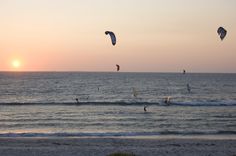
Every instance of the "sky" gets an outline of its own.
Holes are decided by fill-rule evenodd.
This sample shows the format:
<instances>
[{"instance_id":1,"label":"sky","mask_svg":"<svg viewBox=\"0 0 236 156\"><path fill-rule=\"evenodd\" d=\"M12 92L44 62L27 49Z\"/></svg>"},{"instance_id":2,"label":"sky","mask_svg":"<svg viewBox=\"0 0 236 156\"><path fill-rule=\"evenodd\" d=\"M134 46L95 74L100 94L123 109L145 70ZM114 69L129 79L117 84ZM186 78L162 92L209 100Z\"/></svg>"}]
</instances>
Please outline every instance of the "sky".
<instances>
[{"instance_id":1,"label":"sky","mask_svg":"<svg viewBox=\"0 0 236 156\"><path fill-rule=\"evenodd\" d=\"M120 64L122 72L180 72L184 69L190 72L211 72L236 73L236 0L121 0L10 0L0 0L0 71L115 71L115 64ZM228 32L226 37L222 42L216 32L219 26L223 26ZM117 45L113 46L109 38L104 32L108 30L112 31L116 34L117 40Z\"/></svg>"}]
</instances>

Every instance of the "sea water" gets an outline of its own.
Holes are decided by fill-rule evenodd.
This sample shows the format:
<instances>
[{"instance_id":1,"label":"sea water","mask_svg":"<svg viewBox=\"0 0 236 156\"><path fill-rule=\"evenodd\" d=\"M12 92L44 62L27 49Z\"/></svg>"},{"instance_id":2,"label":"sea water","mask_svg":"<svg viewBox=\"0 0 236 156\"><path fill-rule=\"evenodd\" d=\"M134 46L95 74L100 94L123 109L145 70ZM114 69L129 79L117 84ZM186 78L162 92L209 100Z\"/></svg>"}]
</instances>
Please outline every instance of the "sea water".
<instances>
[{"instance_id":1,"label":"sea water","mask_svg":"<svg viewBox=\"0 0 236 156\"><path fill-rule=\"evenodd\" d=\"M113 73L105 72L101 73L89 72L0 72L0 137L45 137L88 136L148 136L181 135L189 136L198 135L232 135L236 136L236 74L214 74L192 73L183 74L179 73ZM170 104L166 104L164 101L166 97L170 97ZM190 92L187 88L188 83L190 87ZM148 106L145 113L144 106Z\"/></svg>"}]
</instances>

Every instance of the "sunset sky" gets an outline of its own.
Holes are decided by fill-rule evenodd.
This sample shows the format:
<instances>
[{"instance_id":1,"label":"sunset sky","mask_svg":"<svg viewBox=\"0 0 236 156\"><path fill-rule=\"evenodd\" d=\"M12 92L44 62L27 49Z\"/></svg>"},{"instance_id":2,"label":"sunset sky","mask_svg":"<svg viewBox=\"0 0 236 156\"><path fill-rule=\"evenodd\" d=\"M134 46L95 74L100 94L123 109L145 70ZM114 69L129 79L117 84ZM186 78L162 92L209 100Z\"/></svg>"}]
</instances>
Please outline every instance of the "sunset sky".
<instances>
[{"instance_id":1,"label":"sunset sky","mask_svg":"<svg viewBox=\"0 0 236 156\"><path fill-rule=\"evenodd\" d=\"M128 72L181 72L183 68L191 72L236 72L236 0L0 0L0 71L111 71L115 71L115 64L121 64L121 71ZM117 35L117 46L112 46L109 37L104 34L105 30L111 30ZM226 37L222 42L216 32L219 26L223 26L228 32Z\"/></svg>"}]
</instances>

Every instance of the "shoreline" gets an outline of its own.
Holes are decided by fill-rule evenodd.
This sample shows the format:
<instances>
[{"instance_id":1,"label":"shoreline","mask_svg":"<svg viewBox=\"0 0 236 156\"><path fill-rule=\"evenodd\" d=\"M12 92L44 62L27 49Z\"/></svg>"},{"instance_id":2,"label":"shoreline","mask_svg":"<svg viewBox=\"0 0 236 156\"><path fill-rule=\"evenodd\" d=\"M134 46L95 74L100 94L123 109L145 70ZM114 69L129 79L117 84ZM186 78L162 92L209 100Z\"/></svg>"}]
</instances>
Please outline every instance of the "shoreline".
<instances>
[{"instance_id":1,"label":"shoreline","mask_svg":"<svg viewBox=\"0 0 236 156\"><path fill-rule=\"evenodd\" d=\"M173 135L170 134L166 135L137 135L131 136L133 135L127 136L95 136L86 136L88 135L82 136L13 136L0 136L0 140L3 139L18 139L25 139L29 138L34 139L70 139L74 138L81 139L87 138L88 139L161 139L192 139L211 140L236 140L236 136L235 134L231 134L225 135L224 134L220 135L210 135L212 134L206 135ZM8 134L15 134L13 133L5 133ZM49 132L48 134L50 134Z\"/></svg>"},{"instance_id":2,"label":"shoreline","mask_svg":"<svg viewBox=\"0 0 236 156\"><path fill-rule=\"evenodd\" d=\"M131 137L48 137L18 137L20 138L6 137L0 138L0 151L1 155L8 156L12 156L16 155L21 156L32 156L30 155L39 156L105 156L112 153L117 152L124 152L133 153L139 156L151 156L155 155L166 156L173 156L177 155L186 156L206 156L210 155L215 156L236 156L236 139L228 137L229 138L214 138L213 136L204 138L198 137L181 137L183 138L170 136L168 137L141 137L137 138Z\"/></svg>"}]
</instances>

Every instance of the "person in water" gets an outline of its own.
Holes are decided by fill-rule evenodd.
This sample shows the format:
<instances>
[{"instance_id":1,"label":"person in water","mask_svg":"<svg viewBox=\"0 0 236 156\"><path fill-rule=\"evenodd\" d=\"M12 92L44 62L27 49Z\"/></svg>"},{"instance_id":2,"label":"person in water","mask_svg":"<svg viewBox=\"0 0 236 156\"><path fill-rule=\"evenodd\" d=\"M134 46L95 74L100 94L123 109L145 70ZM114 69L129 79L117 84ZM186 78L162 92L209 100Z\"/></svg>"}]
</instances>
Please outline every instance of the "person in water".
<instances>
[{"instance_id":1,"label":"person in water","mask_svg":"<svg viewBox=\"0 0 236 156\"><path fill-rule=\"evenodd\" d=\"M191 88L189 84L187 84L187 89L189 93L191 92Z\"/></svg>"},{"instance_id":2,"label":"person in water","mask_svg":"<svg viewBox=\"0 0 236 156\"><path fill-rule=\"evenodd\" d=\"M147 106L145 104L144 109L144 111L147 112Z\"/></svg>"},{"instance_id":3,"label":"person in water","mask_svg":"<svg viewBox=\"0 0 236 156\"><path fill-rule=\"evenodd\" d=\"M165 98L164 101L165 104L170 105L170 97L169 96Z\"/></svg>"},{"instance_id":4,"label":"person in water","mask_svg":"<svg viewBox=\"0 0 236 156\"><path fill-rule=\"evenodd\" d=\"M77 104L78 102L79 104L79 99L78 98L75 99Z\"/></svg>"}]
</instances>

